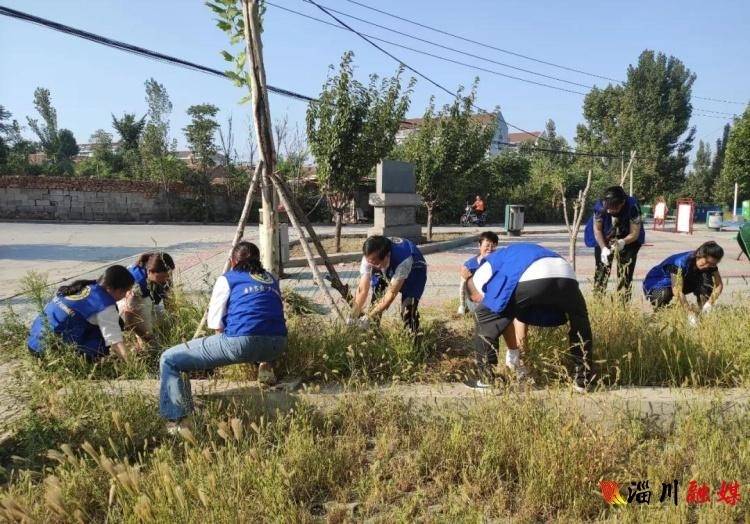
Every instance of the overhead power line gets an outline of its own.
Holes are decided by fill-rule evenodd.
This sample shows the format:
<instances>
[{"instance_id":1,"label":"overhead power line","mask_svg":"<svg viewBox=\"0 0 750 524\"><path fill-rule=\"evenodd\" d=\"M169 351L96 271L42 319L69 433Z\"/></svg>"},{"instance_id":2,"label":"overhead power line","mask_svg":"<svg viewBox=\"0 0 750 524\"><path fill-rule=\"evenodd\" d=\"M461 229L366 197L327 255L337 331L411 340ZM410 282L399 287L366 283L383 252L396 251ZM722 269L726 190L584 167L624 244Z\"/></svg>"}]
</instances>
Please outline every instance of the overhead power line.
<instances>
[{"instance_id":1,"label":"overhead power line","mask_svg":"<svg viewBox=\"0 0 750 524\"><path fill-rule=\"evenodd\" d=\"M146 57L163 62L169 63L201 72L223 77L227 76L225 72L141 47L105 37L86 31L6 7L0 5L0 14L39 25L119 50ZM276 94L309 102L315 100L314 98L281 88L268 85L268 90Z\"/></svg>"},{"instance_id":2,"label":"overhead power line","mask_svg":"<svg viewBox=\"0 0 750 524\"><path fill-rule=\"evenodd\" d=\"M321 4L325 9L342 15L392 32L400 35L454 52L485 61L553 80L593 90L595 86L571 81L557 77L510 65L444 45L436 42L414 36L340 11ZM362 32L361 34L371 39L444 61L480 71L536 85L561 91L585 96L587 93L544 83L511 75L464 62L418 49ZM347 28L311 15L267 1L265 3L277 9L342 30L348 31ZM696 110L728 116L733 116L735 114L699 108L693 108Z\"/></svg>"},{"instance_id":3,"label":"overhead power line","mask_svg":"<svg viewBox=\"0 0 750 524\"><path fill-rule=\"evenodd\" d=\"M570 93L582 95L586 96L586 93L537 81L511 75L494 70L471 64L411 47L375 36L365 33L361 33L365 36L371 39L434 58L480 71L527 83ZM341 30L348 31L346 27L291 9L266 1L266 4L278 9L295 14L300 16ZM591 87L583 84L568 82L575 85L579 85L585 87ZM546 75L539 75L541 76L558 80L554 77L550 77Z\"/></svg>"},{"instance_id":4,"label":"overhead power line","mask_svg":"<svg viewBox=\"0 0 750 524\"><path fill-rule=\"evenodd\" d=\"M350 3L395 19L409 23L450 37L510 55L571 72L572 72L621 84L624 82L618 79L585 71L534 57L475 40L416 21L366 4L356 0L345 0ZM695 96L696 99L722 103L746 106L749 102L744 102L708 97Z\"/></svg>"},{"instance_id":5,"label":"overhead power line","mask_svg":"<svg viewBox=\"0 0 750 524\"><path fill-rule=\"evenodd\" d=\"M175 65L219 77L228 78L225 72L206 66L138 46L109 38L26 13L2 6L0 6L0 14L13 18L25 21L93 42L105 46L169 64ZM289 90L268 85L268 90L276 94L307 102L315 101L318 99ZM557 150L536 148L537 150L603 158L620 158L620 154L610 153L588 152L578 152L574 150ZM379 49L395 60L442 90L456 98L457 94L428 78L378 46L373 44ZM522 132L534 136L531 133L504 120L507 125ZM343 28L359 34L344 24ZM516 144L501 142L503 145L516 146ZM539 140L550 142L543 137L538 137ZM720 118L707 115L702 115L707 117ZM481 111L486 112L482 109L474 106ZM328 24L338 27L334 24Z\"/></svg>"}]
</instances>

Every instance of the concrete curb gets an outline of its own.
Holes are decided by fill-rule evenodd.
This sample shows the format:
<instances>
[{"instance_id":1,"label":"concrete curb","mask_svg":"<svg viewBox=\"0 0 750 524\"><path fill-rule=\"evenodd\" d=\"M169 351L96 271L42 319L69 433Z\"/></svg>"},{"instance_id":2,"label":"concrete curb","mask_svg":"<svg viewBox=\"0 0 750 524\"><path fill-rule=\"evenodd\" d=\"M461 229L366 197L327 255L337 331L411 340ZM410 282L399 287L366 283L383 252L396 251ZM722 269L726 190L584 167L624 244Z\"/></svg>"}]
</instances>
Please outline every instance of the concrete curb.
<instances>
[{"instance_id":1,"label":"concrete curb","mask_svg":"<svg viewBox=\"0 0 750 524\"><path fill-rule=\"evenodd\" d=\"M422 245L419 246L420 251L426 255L447 250L477 241L479 237L478 233L470 236ZM329 259L331 263L336 264L358 261L362 256L361 252L349 252L329 255ZM291 258L283 267L306 267L308 263L306 258ZM315 260L317 265L323 265L323 259L317 256ZM329 238L333 235L321 236L319 238ZM352 236L363 236L361 235L349 235ZM292 241L289 246L293 246ZM300 242L298 240L293 242Z\"/></svg>"},{"instance_id":2,"label":"concrete curb","mask_svg":"<svg viewBox=\"0 0 750 524\"><path fill-rule=\"evenodd\" d=\"M449 240L427 244L419 245L420 251L425 255L449 250L467 244L478 241L480 234L477 233L467 236ZM351 262L359 260L362 255L358 252L349 252L329 255L330 263L337 264ZM524 231L523 235L516 237L509 237L505 234L500 234L501 239L506 238L520 239L526 236L566 233L567 229L562 228L551 230L534 230ZM288 262L283 265L286 267L304 267L308 266L306 258L291 258ZM342 238L366 237L360 233L350 233L342 233ZM318 235L321 240L324 239L333 238L334 234L326 234ZM289 242L290 247L299 244L299 238ZM323 261L321 257L316 257L316 265L323 265Z\"/></svg>"}]
</instances>

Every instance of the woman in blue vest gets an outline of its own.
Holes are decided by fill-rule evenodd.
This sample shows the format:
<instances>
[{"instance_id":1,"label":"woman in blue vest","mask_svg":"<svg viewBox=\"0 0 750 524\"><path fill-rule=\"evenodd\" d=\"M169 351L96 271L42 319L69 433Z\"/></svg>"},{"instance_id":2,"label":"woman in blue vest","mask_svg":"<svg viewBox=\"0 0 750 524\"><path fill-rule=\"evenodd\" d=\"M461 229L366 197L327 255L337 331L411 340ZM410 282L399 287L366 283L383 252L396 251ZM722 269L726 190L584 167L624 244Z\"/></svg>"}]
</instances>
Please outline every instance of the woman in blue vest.
<instances>
[{"instance_id":1,"label":"woman in blue vest","mask_svg":"<svg viewBox=\"0 0 750 524\"><path fill-rule=\"evenodd\" d=\"M491 231L485 231L480 235L479 242L479 251L478 255L473 256L466 260L460 269L460 275L461 281L459 289L459 305L457 313L463 315L468 311L473 312L475 308L475 304L468 299L466 291L466 282L472 277L474 273L485 259L485 257L496 250L499 242L497 234Z\"/></svg>"},{"instance_id":2,"label":"woman in blue vest","mask_svg":"<svg viewBox=\"0 0 750 524\"><path fill-rule=\"evenodd\" d=\"M213 289L207 317L208 328L217 330L215 335L193 340L169 349L162 354L160 361L160 415L169 421L168 430L174 431L179 429L181 420L188 416L193 410L189 381L183 376L183 372L205 370L238 363L271 362L280 357L287 347L287 332L280 289L278 280L262 267L258 247L249 242L239 242L231 253L232 269L218 278Z\"/></svg>"},{"instance_id":3,"label":"woman in blue vest","mask_svg":"<svg viewBox=\"0 0 750 524\"><path fill-rule=\"evenodd\" d=\"M603 198L595 203L593 216L588 221L585 228L585 244L589 247L594 247L596 269L595 274L594 291L601 294L606 291L613 260L618 259L618 280L617 289L626 301L630 299L632 281L638 253L645 240L645 231L643 227L639 203L634 197L628 196L621 186L612 186L606 190Z\"/></svg>"},{"instance_id":4,"label":"woman in blue vest","mask_svg":"<svg viewBox=\"0 0 750 524\"><path fill-rule=\"evenodd\" d=\"M497 364L497 346L499 338L502 334L508 347L505 364L521 378L529 373L520 361L519 343L513 325L514 318L527 324L541 326L556 326L569 323L570 352L573 359L573 386L578 391L586 391L593 380L592 365L592 335L586 304L571 265L556 253L539 245L527 243L510 244L490 254L468 282L468 288L473 301L479 303L475 315L476 324L475 345L479 365L483 376L475 383L476 387L490 387L494 368Z\"/></svg>"},{"instance_id":5,"label":"woman in blue vest","mask_svg":"<svg viewBox=\"0 0 750 524\"><path fill-rule=\"evenodd\" d=\"M75 345L78 352L89 360L95 360L107 355L112 351L124 359L128 353L123 342L116 302L124 297L133 284L134 279L125 267L118 265L108 267L99 280L78 280L69 285L60 287L53 298L45 307L43 311L33 322L27 342L30 351L39 356L45 352L50 336L59 337L63 342Z\"/></svg>"},{"instance_id":6,"label":"woman in blue vest","mask_svg":"<svg viewBox=\"0 0 750 524\"><path fill-rule=\"evenodd\" d=\"M418 333L419 323L418 305L425 288L427 276L427 266L423 256L415 244L408 240L395 237L371 236L363 244L363 256L360 268L360 279L348 323L367 327L371 319L377 321L393 302L399 293L401 294L401 316L405 326L414 333ZM374 305L366 315L358 319L363 310L371 287L373 271L380 271L378 287L373 290L373 301Z\"/></svg>"},{"instance_id":7,"label":"woman in blue vest","mask_svg":"<svg viewBox=\"0 0 750 524\"><path fill-rule=\"evenodd\" d=\"M697 320L696 314L709 312L723 290L723 283L717 266L723 258L724 251L715 241L708 241L701 245L697 250L674 254L663 261L649 271L644 280L643 287L644 293L656 310L665 306L676 297L679 303L688 313L691 324ZM685 295L695 294L697 301L697 307L690 306Z\"/></svg>"},{"instance_id":8,"label":"woman in blue vest","mask_svg":"<svg viewBox=\"0 0 750 524\"><path fill-rule=\"evenodd\" d=\"M143 345L151 342L153 338L154 316L154 306L165 298L171 277L171 272L174 268L174 262L169 254L158 252L152 252L141 254L135 264L127 268L134 278L135 283L124 299L117 304L126 328L134 331Z\"/></svg>"}]
</instances>

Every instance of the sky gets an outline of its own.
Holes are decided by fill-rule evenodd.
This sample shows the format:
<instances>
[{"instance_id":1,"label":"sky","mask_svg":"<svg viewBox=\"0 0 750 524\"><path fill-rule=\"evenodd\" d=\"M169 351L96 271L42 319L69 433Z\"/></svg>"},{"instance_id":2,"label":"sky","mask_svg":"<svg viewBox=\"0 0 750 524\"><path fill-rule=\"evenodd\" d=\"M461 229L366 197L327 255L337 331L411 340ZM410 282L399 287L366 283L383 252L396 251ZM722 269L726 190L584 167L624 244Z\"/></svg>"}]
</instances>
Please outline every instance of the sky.
<instances>
[{"instance_id":1,"label":"sky","mask_svg":"<svg viewBox=\"0 0 750 524\"><path fill-rule=\"evenodd\" d=\"M509 51L602 76L621 79L645 48L677 56L697 75L693 95L746 103L750 98L750 2L740 0L706 3L693 0L544 2L484 0L358 0L367 5ZM185 111L192 104L211 103L220 108L219 121L233 117L239 157L246 157L250 106L238 104L245 93L228 80L118 51L22 21L0 16L0 103L25 125L27 114L36 117L32 94L38 85L49 89L58 114L58 127L71 129L81 144L98 128L111 132L111 114L146 113L144 82L152 76L166 87L174 107L171 117L171 137L185 148L183 128L189 121ZM216 28L213 13L199 0L0 0L1 5L222 70L227 68L219 52L230 47L226 35ZM357 77L365 82L369 74L393 75L398 63L351 33L268 6L264 22L263 43L268 84L311 96L318 96L332 63L337 65L344 51L354 50ZM572 142L577 124L581 122L583 96L531 84L447 62L381 43L393 55L451 90L471 84L475 76L480 76L478 106L490 110L499 105L507 122L526 130L542 130L548 118L555 120L559 132ZM469 43L366 9L347 0L319 0L321 4L415 36L521 68L583 84L606 86L605 80L549 66ZM457 54L345 17L347 24L368 34L503 73L584 92L589 90ZM692 120L698 138L714 143L730 117L703 112L742 113L744 105L693 99L696 114ZM284 117L304 130L306 103L271 94L271 119ZM450 96L419 77L408 116L420 116L432 95L439 105L450 102ZM326 19L327 15L303 0L272 0L275 4Z\"/></svg>"}]
</instances>

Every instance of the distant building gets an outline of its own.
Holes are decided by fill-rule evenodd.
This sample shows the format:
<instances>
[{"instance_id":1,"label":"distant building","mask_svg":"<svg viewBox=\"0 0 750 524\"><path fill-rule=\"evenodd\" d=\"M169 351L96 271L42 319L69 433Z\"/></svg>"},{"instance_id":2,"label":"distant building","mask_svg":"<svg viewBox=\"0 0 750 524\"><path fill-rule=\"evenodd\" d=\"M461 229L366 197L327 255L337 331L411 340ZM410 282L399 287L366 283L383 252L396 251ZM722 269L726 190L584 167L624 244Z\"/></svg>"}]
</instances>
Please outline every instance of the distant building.
<instances>
[{"instance_id":1,"label":"distant building","mask_svg":"<svg viewBox=\"0 0 750 524\"><path fill-rule=\"evenodd\" d=\"M539 145L540 139L544 139L545 135L545 132L539 131L533 131L531 132L524 132L510 133L507 140L511 146L515 147L523 143L529 142L533 145Z\"/></svg>"},{"instance_id":2,"label":"distant building","mask_svg":"<svg viewBox=\"0 0 750 524\"><path fill-rule=\"evenodd\" d=\"M493 156L499 154L507 145L509 141L508 126L502 114L499 110L497 113L484 113L471 116L474 120L487 125L496 123L496 129L488 151L488 156ZM423 118L413 118L402 121L396 136L396 144L402 144L408 136L416 131L420 126L422 122Z\"/></svg>"}]
</instances>

